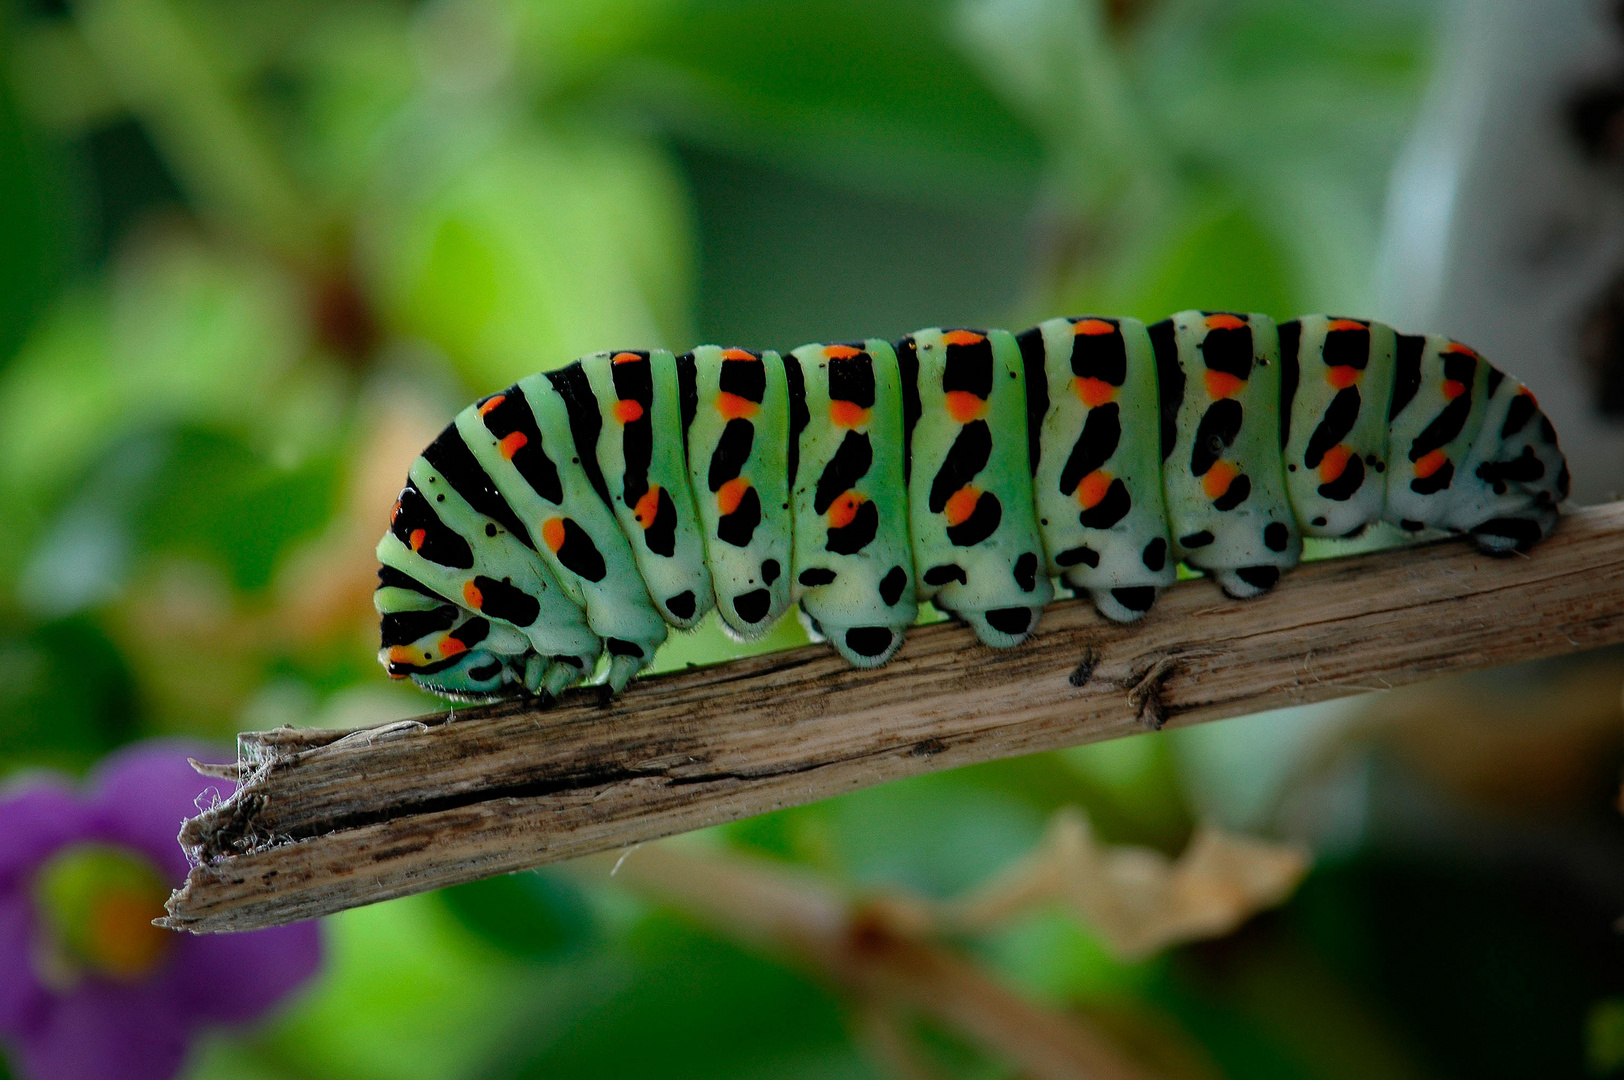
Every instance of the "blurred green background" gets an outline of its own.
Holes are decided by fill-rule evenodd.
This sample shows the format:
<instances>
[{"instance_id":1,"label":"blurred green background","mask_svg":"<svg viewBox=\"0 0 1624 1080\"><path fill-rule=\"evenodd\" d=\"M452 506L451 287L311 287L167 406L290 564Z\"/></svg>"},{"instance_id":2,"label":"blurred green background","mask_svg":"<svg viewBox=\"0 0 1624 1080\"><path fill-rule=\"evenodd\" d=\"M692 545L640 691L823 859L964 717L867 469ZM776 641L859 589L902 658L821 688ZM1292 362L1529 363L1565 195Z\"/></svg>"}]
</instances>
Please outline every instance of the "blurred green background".
<instances>
[{"instance_id":1,"label":"blurred green background","mask_svg":"<svg viewBox=\"0 0 1624 1080\"><path fill-rule=\"evenodd\" d=\"M79 772L124 741L172 733L216 739L283 723L346 727L424 713L435 703L387 681L375 663L372 548L411 458L465 401L596 348L732 343L774 347L956 324L1022 326L1052 314L1094 310L1156 318L1183 307L1367 312L1388 174L1427 87L1440 27L1430 0L376 0L5 0L0 18L0 776L45 766ZM1025 995L1093 1018L1167 1077L1293 1078L1607 1076L1624 1069L1624 954L1612 925L1624 907L1624 836L1613 805L1621 756L1617 654L934 775L711 831L700 843L799 865L842 885L951 896L1033 848L1055 809L1084 806L1105 839L1178 853L1198 820L1313 842L1318 861L1293 900L1226 937L1124 964L1075 919L1041 913L959 944L976 963ZM839 989L601 880L547 870L381 905L328 919L329 965L316 984L268 1025L201 1045L191 1076L250 1080L886 1076ZM1017 1075L955 1032L925 1036L940 1076ZM666 647L663 664L722 659L739 649L709 626ZM792 620L768 644L802 641Z\"/></svg>"}]
</instances>

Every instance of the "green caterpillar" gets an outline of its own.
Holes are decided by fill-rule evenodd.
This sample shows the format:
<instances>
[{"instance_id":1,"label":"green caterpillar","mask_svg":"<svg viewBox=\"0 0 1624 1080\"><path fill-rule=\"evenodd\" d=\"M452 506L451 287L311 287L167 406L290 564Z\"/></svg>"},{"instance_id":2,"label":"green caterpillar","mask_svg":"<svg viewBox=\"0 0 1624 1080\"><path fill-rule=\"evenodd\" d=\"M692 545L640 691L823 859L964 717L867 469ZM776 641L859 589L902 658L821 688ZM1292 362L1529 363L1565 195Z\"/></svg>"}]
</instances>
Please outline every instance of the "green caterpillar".
<instances>
[{"instance_id":1,"label":"green caterpillar","mask_svg":"<svg viewBox=\"0 0 1624 1080\"><path fill-rule=\"evenodd\" d=\"M669 627L690 628L712 607L741 639L759 636L796 603L812 629L855 666L878 666L893 657L924 599L967 622L987 646L1013 647L1032 633L1058 579L1119 623L1141 618L1183 563L1206 572L1233 598L1259 595L1299 560L1303 536L1353 536L1374 520L1468 534L1487 553L1523 551L1552 531L1570 479L1554 430L1527 389L1448 337L1403 335L1378 322L1314 315L1278 325L1264 315L1187 311L1150 326L1130 318L1060 317L1023 332L926 329L899 340L805 345L787 354L705 346L678 357L664 350L604 352L526 379L465 409L414 463L379 548L382 661L391 675L455 700L560 692L609 655L608 686L617 692L652 660Z\"/></svg>"}]
</instances>

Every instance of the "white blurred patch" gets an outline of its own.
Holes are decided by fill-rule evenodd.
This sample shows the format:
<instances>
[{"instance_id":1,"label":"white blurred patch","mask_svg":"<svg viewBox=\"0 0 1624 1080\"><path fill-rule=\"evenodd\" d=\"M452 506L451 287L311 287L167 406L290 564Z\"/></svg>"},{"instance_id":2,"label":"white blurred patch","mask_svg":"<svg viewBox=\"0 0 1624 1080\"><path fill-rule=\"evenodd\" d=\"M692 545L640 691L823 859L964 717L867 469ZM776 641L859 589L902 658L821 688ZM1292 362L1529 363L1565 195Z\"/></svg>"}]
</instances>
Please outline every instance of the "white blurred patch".
<instances>
[{"instance_id":1,"label":"white blurred patch","mask_svg":"<svg viewBox=\"0 0 1624 1080\"><path fill-rule=\"evenodd\" d=\"M1283 709L1168 731L1175 762L1198 816L1214 820L1231 829L1263 830L1280 819L1278 809L1290 783L1316 755L1336 742L1354 718L1368 710L1365 697L1354 697Z\"/></svg>"},{"instance_id":2,"label":"white blurred patch","mask_svg":"<svg viewBox=\"0 0 1624 1080\"><path fill-rule=\"evenodd\" d=\"M1441 29L1442 54L1422 115L1393 175L1379 266L1377 316L1406 331L1446 333L1472 345L1499 367L1528 384L1555 425L1572 468L1574 500L1581 504L1607 499L1624 490L1624 425L1603 421L1591 405L1595 394L1579 358L1579 333L1588 309L1624 263L1624 187L1613 170L1587 162L1569 128L1569 105L1580 90L1624 66L1624 46L1608 5L1597 0L1453 0Z\"/></svg>"}]
</instances>

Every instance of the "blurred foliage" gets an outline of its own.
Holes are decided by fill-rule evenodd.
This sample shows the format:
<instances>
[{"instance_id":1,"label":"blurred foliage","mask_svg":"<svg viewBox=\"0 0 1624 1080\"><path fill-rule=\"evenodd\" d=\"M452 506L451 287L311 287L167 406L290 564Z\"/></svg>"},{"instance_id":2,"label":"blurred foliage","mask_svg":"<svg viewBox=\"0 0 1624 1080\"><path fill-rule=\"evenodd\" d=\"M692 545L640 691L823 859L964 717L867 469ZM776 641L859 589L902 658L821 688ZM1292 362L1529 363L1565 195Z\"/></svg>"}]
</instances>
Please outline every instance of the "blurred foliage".
<instances>
[{"instance_id":1,"label":"blurred foliage","mask_svg":"<svg viewBox=\"0 0 1624 1080\"><path fill-rule=\"evenodd\" d=\"M1186 306L1357 311L1367 306L1386 174L1419 99L1433 48L1429 0L130 0L14 0L0 7L0 398L0 775L45 765L82 770L118 743L162 731L214 736L285 722L359 725L432 707L384 683L372 659L371 548L411 457L473 395L592 349L734 341L772 347L940 324L1026 321L1085 308L1156 317ZM1294 903L1228 939L1125 965L1072 920L1041 913L965 946L976 959L1036 998L1085 1013L1170 1077L1616 1076L1624 1059L1618 945L1604 931L1621 896L1619 830L1591 800L1502 828L1493 792L1457 792L1415 763L1442 749L1355 744L1321 780L1330 834L1356 836L1317 871ZM609 888L554 873L514 875L331 918L331 965L318 986L264 1030L215 1038L199 1051L192 1076L279 1080L657 1076L880 1076L840 995L800 973ZM1031 848L1058 807L1083 805L1103 838L1177 852L1201 816L1232 814L1265 828L1311 738L1342 722L1324 710L1001 762L891 785L715 829L702 841L810 868L855 887L958 893ZM1378 842L1337 816L1377 806L1455 808ZM1555 814L1569 861L1535 875L1515 842ZM743 651L709 625L668 645L662 665L707 662ZM998 1078L1008 1070L935 1031L943 1075ZM805 640L789 621L762 648ZM1516 773L1512 746L1484 767Z\"/></svg>"}]
</instances>

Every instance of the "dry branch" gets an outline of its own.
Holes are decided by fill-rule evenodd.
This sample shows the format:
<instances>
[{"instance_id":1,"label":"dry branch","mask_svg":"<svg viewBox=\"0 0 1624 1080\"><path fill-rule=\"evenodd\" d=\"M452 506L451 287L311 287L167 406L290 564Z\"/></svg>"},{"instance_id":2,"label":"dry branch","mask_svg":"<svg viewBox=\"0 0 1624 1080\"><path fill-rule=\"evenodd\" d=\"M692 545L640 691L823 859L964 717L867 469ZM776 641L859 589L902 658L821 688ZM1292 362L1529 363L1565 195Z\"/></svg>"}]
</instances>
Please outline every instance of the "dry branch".
<instances>
[{"instance_id":1,"label":"dry branch","mask_svg":"<svg viewBox=\"0 0 1624 1080\"><path fill-rule=\"evenodd\" d=\"M753 860L714 857L654 848L641 849L619 865L621 883L652 898L671 903L725 935L762 950L786 952L826 980L844 988L859 1003L894 1015L903 1012L929 1016L961 1032L1015 1065L1031 1080L1150 1080L1150 1076L1121 1053L1111 1039L1080 1014L1060 1011L1022 998L925 934L909 933L910 911L892 911L884 898L856 905L814 877Z\"/></svg>"},{"instance_id":2,"label":"dry branch","mask_svg":"<svg viewBox=\"0 0 1624 1080\"><path fill-rule=\"evenodd\" d=\"M1530 557L1496 560L1455 541L1315 563L1291 573L1270 596L1232 602L1203 580L1175 586L1140 625L1112 626L1076 600L1051 606L1033 642L1002 653L979 647L967 629L944 623L914 630L896 661L877 671L853 671L824 647L809 647L641 680L605 707L591 691L575 692L550 710L517 701L353 732L284 729L239 737L243 784L231 800L186 823L180 839L201 862L169 902L168 926L200 932L244 930L309 918L376 901L627 845L933 770L1390 687L1440 675L1624 642L1624 502L1574 512Z\"/></svg>"}]
</instances>

